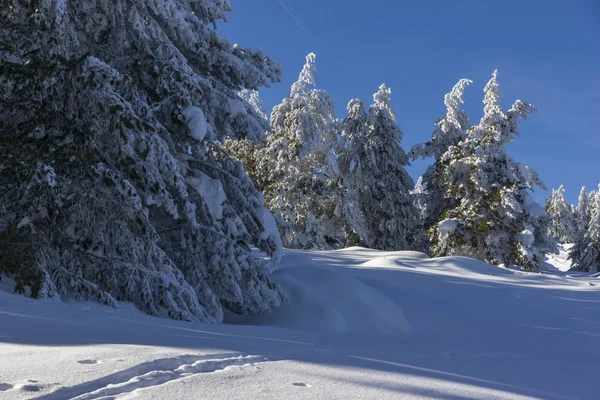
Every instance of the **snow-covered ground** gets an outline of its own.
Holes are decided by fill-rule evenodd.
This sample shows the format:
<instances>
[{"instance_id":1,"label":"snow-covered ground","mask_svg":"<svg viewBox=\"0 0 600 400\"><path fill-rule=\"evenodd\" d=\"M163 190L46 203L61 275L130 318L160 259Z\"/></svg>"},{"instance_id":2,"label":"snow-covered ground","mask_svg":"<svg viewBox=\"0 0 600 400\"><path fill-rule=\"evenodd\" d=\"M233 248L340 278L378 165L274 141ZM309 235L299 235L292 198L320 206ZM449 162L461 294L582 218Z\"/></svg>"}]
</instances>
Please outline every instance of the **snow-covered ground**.
<instances>
[{"instance_id":1,"label":"snow-covered ground","mask_svg":"<svg viewBox=\"0 0 600 400\"><path fill-rule=\"evenodd\" d=\"M559 254L548 254L546 257L546 264L550 265L542 265L542 269L557 272L556 269L560 272L567 272L571 267L571 262L568 258L569 251L575 244L559 244Z\"/></svg>"},{"instance_id":2,"label":"snow-covered ground","mask_svg":"<svg viewBox=\"0 0 600 400\"><path fill-rule=\"evenodd\" d=\"M259 317L228 316L224 325L195 324L149 317L126 305L117 310L90 303L67 304L35 301L0 290L0 399L100 399L313 399L494 398L600 399L600 345L600 276L554 272L550 268L538 275L492 266L470 259L457 257L429 259L416 252L381 252L355 248L340 251L286 251L282 263L272 275L287 291L290 301L271 315Z\"/></svg>"}]
</instances>

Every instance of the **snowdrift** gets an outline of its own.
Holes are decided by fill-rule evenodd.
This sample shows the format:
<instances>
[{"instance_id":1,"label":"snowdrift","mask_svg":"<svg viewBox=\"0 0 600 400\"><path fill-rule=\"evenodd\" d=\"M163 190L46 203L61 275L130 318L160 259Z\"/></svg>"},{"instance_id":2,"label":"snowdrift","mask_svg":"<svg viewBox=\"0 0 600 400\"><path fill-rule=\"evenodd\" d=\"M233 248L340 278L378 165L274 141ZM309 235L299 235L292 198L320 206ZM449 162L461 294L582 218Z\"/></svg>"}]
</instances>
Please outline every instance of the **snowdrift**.
<instances>
[{"instance_id":1,"label":"snowdrift","mask_svg":"<svg viewBox=\"0 0 600 400\"><path fill-rule=\"evenodd\" d=\"M596 374L600 351L597 345L600 334L600 276L585 274L569 274L550 268L542 273L527 273L459 257L432 259L416 252L384 252L356 248L334 251L285 251L281 264L272 274L272 279L283 287L291 301L269 315L257 317L225 316L226 325L188 323L151 317L124 303L117 309L90 303L41 302L10 294L10 282L5 279L0 283L0 399L30 398L52 399L139 398L184 399L200 398L223 399L311 399L488 398L596 399L600 389Z\"/></svg>"}]
</instances>

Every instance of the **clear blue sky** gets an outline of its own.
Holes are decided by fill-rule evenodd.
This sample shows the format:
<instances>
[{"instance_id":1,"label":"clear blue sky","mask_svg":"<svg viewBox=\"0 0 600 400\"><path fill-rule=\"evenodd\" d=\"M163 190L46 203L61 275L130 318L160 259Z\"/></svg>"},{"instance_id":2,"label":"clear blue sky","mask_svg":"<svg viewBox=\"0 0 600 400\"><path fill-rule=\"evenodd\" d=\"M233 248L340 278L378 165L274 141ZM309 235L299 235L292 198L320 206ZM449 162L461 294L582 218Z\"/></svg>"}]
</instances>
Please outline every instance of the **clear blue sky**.
<instances>
[{"instance_id":1,"label":"clear blue sky","mask_svg":"<svg viewBox=\"0 0 600 400\"><path fill-rule=\"evenodd\" d=\"M317 86L330 92L336 104L337 117L344 118L346 104L352 98L360 98L368 104L372 104L372 94L383 81L392 87L392 104L397 114L397 121L404 132L403 147L408 151L413 144L430 140L434 121L444 113L443 97L460 77L475 81L466 91L466 108L473 122L481 118L483 87L497 67L506 109L518 98L534 104L540 112L521 124L522 136L508 148L513 158L536 169L550 190L564 184L569 202L575 202L581 186L596 188L600 178L600 0L512 0L508 1L472 0L401 1L397 0L230 0L233 10L227 23L220 23L218 29L228 39L245 47L260 48L283 66L282 82L260 92L268 111L289 94L289 87L297 78L306 54L312 51L317 54ZM415 180L428 165L428 161L414 163L409 171ZM534 197L542 202L548 194L539 190Z\"/></svg>"}]
</instances>

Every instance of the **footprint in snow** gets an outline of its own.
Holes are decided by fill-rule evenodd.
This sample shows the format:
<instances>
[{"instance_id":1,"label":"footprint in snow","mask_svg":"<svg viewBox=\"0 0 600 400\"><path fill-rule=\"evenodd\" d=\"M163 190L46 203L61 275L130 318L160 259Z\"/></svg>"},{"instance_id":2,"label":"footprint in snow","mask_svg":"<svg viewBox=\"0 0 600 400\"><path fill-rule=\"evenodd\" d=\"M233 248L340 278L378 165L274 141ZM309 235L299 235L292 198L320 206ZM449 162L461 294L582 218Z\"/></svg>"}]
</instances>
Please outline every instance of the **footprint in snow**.
<instances>
[{"instance_id":1,"label":"footprint in snow","mask_svg":"<svg viewBox=\"0 0 600 400\"><path fill-rule=\"evenodd\" d=\"M98 364L102 362L101 360L89 359L84 359L86 360L82 360L76 361L81 364L86 365Z\"/></svg>"},{"instance_id":2,"label":"footprint in snow","mask_svg":"<svg viewBox=\"0 0 600 400\"><path fill-rule=\"evenodd\" d=\"M312 386L306 383L298 382L296 382L291 384L298 387L305 387L307 388Z\"/></svg>"},{"instance_id":3,"label":"footprint in snow","mask_svg":"<svg viewBox=\"0 0 600 400\"><path fill-rule=\"evenodd\" d=\"M25 384L23 385L18 385L14 387L22 391L33 392L39 392L41 389L42 388L38 385Z\"/></svg>"},{"instance_id":4,"label":"footprint in snow","mask_svg":"<svg viewBox=\"0 0 600 400\"><path fill-rule=\"evenodd\" d=\"M13 388L13 386L9 384L4 383L0 383L0 392L7 391Z\"/></svg>"}]
</instances>

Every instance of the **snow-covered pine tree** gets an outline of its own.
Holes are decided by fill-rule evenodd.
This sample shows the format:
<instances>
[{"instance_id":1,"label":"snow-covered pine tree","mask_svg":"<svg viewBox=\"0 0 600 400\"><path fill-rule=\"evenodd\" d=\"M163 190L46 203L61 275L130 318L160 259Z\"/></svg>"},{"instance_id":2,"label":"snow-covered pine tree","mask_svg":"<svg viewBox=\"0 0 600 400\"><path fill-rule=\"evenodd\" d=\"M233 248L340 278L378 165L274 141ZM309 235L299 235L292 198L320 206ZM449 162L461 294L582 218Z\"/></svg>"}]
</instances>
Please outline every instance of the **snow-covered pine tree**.
<instances>
[{"instance_id":1,"label":"snow-covered pine tree","mask_svg":"<svg viewBox=\"0 0 600 400\"><path fill-rule=\"evenodd\" d=\"M583 235L587 230L589 225L590 217L590 209L589 205L590 195L586 191L585 186L583 186L580 191L577 204L575 208L576 232L576 236Z\"/></svg>"},{"instance_id":2,"label":"snow-covered pine tree","mask_svg":"<svg viewBox=\"0 0 600 400\"><path fill-rule=\"evenodd\" d=\"M461 79L455 85L450 92L445 95L444 102L446 109L446 113L444 117L438 119L435 123L436 127L429 142L418 144L413 147L408 156L412 159L433 157L433 164L428 167L423 177L424 194L422 195L424 203L424 213L422 221L425 229L429 229L435 224L441 220L444 209L456 206L451 204L452 198L446 196L446 189L442 181L442 173L443 167L441 158L451 146L455 146L466 136L466 132L469 127L470 121L465 111L461 108L464 101L464 92L466 88L473 81L466 79Z\"/></svg>"},{"instance_id":3,"label":"snow-covered pine tree","mask_svg":"<svg viewBox=\"0 0 600 400\"><path fill-rule=\"evenodd\" d=\"M338 204L337 178L335 176L337 162L331 150L335 144L336 138L334 128L334 106L331 97L326 91L315 88L314 74L316 57L314 53L306 55L306 62L296 82L292 85L290 97L283 100L281 104L275 106L271 114L271 128L265 147L257 154L261 164L256 168L260 171L269 170L269 176L264 188L264 193L270 210L279 217L285 245L294 248L334 248L343 245L335 215Z\"/></svg>"},{"instance_id":4,"label":"snow-covered pine tree","mask_svg":"<svg viewBox=\"0 0 600 400\"><path fill-rule=\"evenodd\" d=\"M229 137L223 142L223 146L230 155L241 162L256 188L259 192L263 193L268 190L271 183L267 163L263 162L264 153L264 149L266 145L266 137L259 140L251 140L247 138L235 138ZM262 101L259 96L258 91L245 89L237 93L238 97L244 100L251 108L250 113L255 112L261 124L265 131L270 129L267 113L262 106Z\"/></svg>"},{"instance_id":5,"label":"snow-covered pine tree","mask_svg":"<svg viewBox=\"0 0 600 400\"><path fill-rule=\"evenodd\" d=\"M372 248L388 250L400 250L412 248L418 213L410 194L415 184L405 169L408 164L408 158L401 146L402 132L395 120L395 113L390 104L391 89L383 83L373 96L374 102L367 115L360 100L352 100L348 106L349 114L343 124L344 154L340 156L346 189L346 214L351 226L359 236L365 245Z\"/></svg>"},{"instance_id":6,"label":"snow-covered pine tree","mask_svg":"<svg viewBox=\"0 0 600 400\"><path fill-rule=\"evenodd\" d=\"M422 175L417 179L417 181L412 192L414 199L415 206L416 206L419 213L420 219L424 218L426 211L426 206L425 199L426 193L424 183L424 179Z\"/></svg>"},{"instance_id":7,"label":"snow-covered pine tree","mask_svg":"<svg viewBox=\"0 0 600 400\"><path fill-rule=\"evenodd\" d=\"M535 242L542 242L543 234L539 232L540 218L544 218L543 208L534 202L529 192L536 187L545 188L535 170L513 160L506 152L505 145L515 140L519 134L517 121L535 111L534 107L519 100L507 112L503 111L500 103L501 95L495 71L492 78L484 88L484 115L478 125L469 129L467 138L452 146L440 157L442 168L441 174L447 195L455 206L445 209L443 220L431 228L430 235L433 254L437 256L452 255L470 256L495 264L514 264L528 270L535 270L541 258Z\"/></svg>"},{"instance_id":8,"label":"snow-covered pine tree","mask_svg":"<svg viewBox=\"0 0 600 400\"><path fill-rule=\"evenodd\" d=\"M589 212L589 217L588 221L585 225L585 231L580 233L577 237L574 245L570 252L569 257L572 262L572 266L571 270L589 272L593 273L600 272L600 184L597 191L593 191L587 196L583 187L580 195L579 208L583 211L582 204L586 203L586 207ZM582 201L582 196L587 199Z\"/></svg>"},{"instance_id":9,"label":"snow-covered pine tree","mask_svg":"<svg viewBox=\"0 0 600 400\"><path fill-rule=\"evenodd\" d=\"M342 122L341 129L341 139L337 150L340 173L343 179L341 216L344 221L344 240L346 246L371 246L374 240L373 235L366 221L366 217L361 206L361 194L365 185L363 173L363 169L368 168L364 152L369 146L369 131L368 116L363 102L358 99L351 99L347 105L348 115Z\"/></svg>"},{"instance_id":10,"label":"snow-covered pine tree","mask_svg":"<svg viewBox=\"0 0 600 400\"><path fill-rule=\"evenodd\" d=\"M262 104L263 102L259 95L258 91L256 90L243 89L243 90L238 92L237 94L240 98L244 100L249 104L259 117L261 117L265 122L268 118L267 113Z\"/></svg>"},{"instance_id":11,"label":"snow-covered pine tree","mask_svg":"<svg viewBox=\"0 0 600 400\"><path fill-rule=\"evenodd\" d=\"M0 271L16 278L18 290L37 298L70 298L94 300L114 305L118 301L130 301L145 312L187 320L222 321L224 308L241 313L264 313L284 300L283 292L268 279L268 265L250 254L249 243L275 255L281 247L274 222L240 164L232 160L213 140L231 136L258 139L264 135L261 125L234 92L245 88L254 89L280 79L280 67L259 51L233 46L212 28L230 9L228 0L37 0L13 0L0 3L0 250Z\"/></svg>"},{"instance_id":12,"label":"snow-covered pine tree","mask_svg":"<svg viewBox=\"0 0 600 400\"><path fill-rule=\"evenodd\" d=\"M440 221L445 209L453 207L452 197L446 197L446 189L442 181L442 172L443 168L441 156L452 146L456 145L466 136L466 132L469 127L470 121L465 111L461 108L464 101L464 92L466 88L473 81L466 79L460 79L454 86L451 91L444 96L444 103L446 107L446 113L444 117L438 119L435 123L436 127L429 142L414 145L409 154L409 158L414 161L419 158L433 157L433 164L428 167L422 178L422 193L414 195L419 201L422 214L419 223L420 229L425 232ZM425 242L423 250L428 250L429 245Z\"/></svg>"},{"instance_id":13,"label":"snow-covered pine tree","mask_svg":"<svg viewBox=\"0 0 600 400\"><path fill-rule=\"evenodd\" d=\"M561 185L557 190L552 190L551 196L547 199L545 209L547 214L550 219L548 229L548 234L557 240L562 243L571 243L575 240L576 234L576 224L572 209L569 204L567 204L564 196L565 188Z\"/></svg>"}]
</instances>

